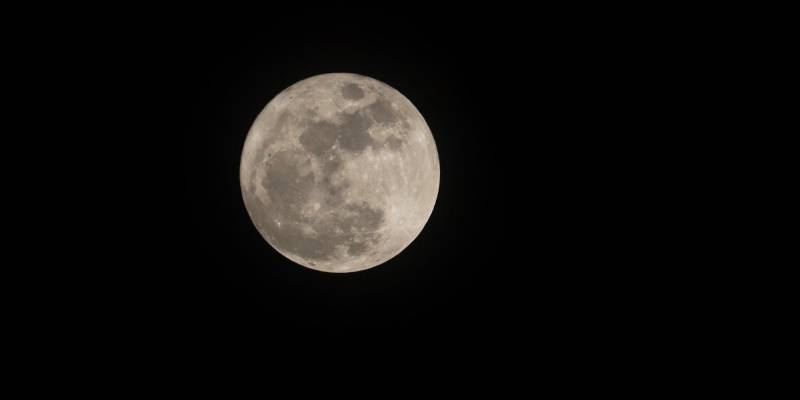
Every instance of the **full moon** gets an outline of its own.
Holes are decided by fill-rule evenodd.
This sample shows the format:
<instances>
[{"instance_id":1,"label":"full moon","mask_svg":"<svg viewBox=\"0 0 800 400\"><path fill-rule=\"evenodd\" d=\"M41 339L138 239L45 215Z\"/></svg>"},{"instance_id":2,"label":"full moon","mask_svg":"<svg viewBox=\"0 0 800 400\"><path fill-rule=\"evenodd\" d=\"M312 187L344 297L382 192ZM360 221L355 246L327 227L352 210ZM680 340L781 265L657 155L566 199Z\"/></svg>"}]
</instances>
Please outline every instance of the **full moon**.
<instances>
[{"instance_id":1,"label":"full moon","mask_svg":"<svg viewBox=\"0 0 800 400\"><path fill-rule=\"evenodd\" d=\"M432 134L422 115L408 99L392 87L369 77L346 73L334 73L315 76L296 83L283 91L270 101L253 123L245 141L240 164L240 182L243 199L250 218L266 242L291 261L315 270L340 273L360 271L377 266L396 256L418 236L431 215L438 193L440 175L438 154Z\"/></svg>"}]
</instances>

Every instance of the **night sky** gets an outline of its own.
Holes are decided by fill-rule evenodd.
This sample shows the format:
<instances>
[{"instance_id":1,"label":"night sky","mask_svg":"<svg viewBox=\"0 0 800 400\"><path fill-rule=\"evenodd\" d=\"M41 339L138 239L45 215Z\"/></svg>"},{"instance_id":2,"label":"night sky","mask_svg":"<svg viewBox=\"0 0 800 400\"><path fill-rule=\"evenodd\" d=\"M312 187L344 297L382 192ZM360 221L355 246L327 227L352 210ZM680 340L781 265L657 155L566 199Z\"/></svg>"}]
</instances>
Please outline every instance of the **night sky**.
<instances>
[{"instance_id":1,"label":"night sky","mask_svg":"<svg viewBox=\"0 0 800 400\"><path fill-rule=\"evenodd\" d=\"M264 9L232 14L209 10L154 16L129 25L113 45L92 47L93 66L70 78L77 89L90 76L103 90L85 112L104 117L109 133L121 127L131 132L91 141L105 161L87 165L86 173L105 198L81 204L104 216L109 226L99 252L103 293L124 297L121 307L112 307L105 315L120 315L123 308L145 322L126 327L169 348L181 348L199 359L211 353L264 351L285 355L331 351L378 357L386 352L410 356L439 352L488 355L592 351L638 337L658 326L653 318L666 300L652 294L663 290L668 254L654 248L665 243L650 233L669 209L651 203L668 195L652 184L660 175L649 162L657 155L665 127L646 94L657 89L648 66L661 61L648 50L657 40L634 35L636 27L607 24L587 12L569 12L462 9L447 12L367 9L350 12L322 9L304 13ZM246 212L239 187L239 163L244 140L256 116L275 95L298 80L329 72L352 72L383 81L407 96L425 118L435 138L441 166L440 190L433 213L421 234L403 252L383 265L356 274L330 274L304 268L283 257L262 239Z\"/></svg>"}]
</instances>

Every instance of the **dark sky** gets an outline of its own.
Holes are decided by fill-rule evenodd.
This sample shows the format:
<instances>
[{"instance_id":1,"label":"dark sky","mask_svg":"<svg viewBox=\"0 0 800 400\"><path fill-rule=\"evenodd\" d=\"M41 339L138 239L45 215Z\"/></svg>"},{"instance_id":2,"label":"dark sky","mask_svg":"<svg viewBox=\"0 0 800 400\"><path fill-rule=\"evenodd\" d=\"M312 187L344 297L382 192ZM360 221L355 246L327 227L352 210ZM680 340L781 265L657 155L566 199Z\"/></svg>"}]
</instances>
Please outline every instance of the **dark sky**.
<instances>
[{"instance_id":1,"label":"dark sky","mask_svg":"<svg viewBox=\"0 0 800 400\"><path fill-rule=\"evenodd\" d=\"M527 78L498 68L522 60L522 54L503 55L500 47L481 38L481 32L455 31L422 22L411 29L402 21L380 19L372 22L319 24L308 20L298 28L292 21L259 29L232 29L219 36L208 32L205 40L193 41L187 66L196 65L187 96L196 107L187 118L185 158L192 226L187 278L199 280L196 304L186 303L208 315L199 321L210 330L223 329L226 334L264 335L275 340L347 343L373 342L402 347L485 334L503 323L494 306L503 302L497 278L530 266L529 246L514 248L525 229L505 228L518 224L523 228L535 203L536 176L527 176L534 150L525 161L514 156L536 129L534 125L520 122L532 117L519 109L528 87ZM294 265L265 244L252 225L242 204L237 171L243 140L255 116L274 95L300 79L325 72L352 72L380 79L407 95L425 117L436 138L441 164L441 187L435 210L422 235L399 256L382 266L359 274L335 275L323 274ZM531 228L526 235L532 240L537 233Z\"/></svg>"},{"instance_id":2,"label":"dark sky","mask_svg":"<svg viewBox=\"0 0 800 400\"><path fill-rule=\"evenodd\" d=\"M234 13L202 8L180 13L153 13L117 26L112 41L102 36L116 25L111 20L68 39L55 37L51 59L63 62L63 104L74 100L67 93L82 93L93 106L78 106L102 128L98 136L86 137L84 151L100 158L95 162L73 157L100 196L73 200L106 222L90 252L101 272L86 276L104 294L88 298L86 303L107 305L106 316L132 316L144 322L120 326L167 348L180 348L198 359L214 353L267 351L277 355L331 351L375 357L386 352L410 356L440 352L457 355L598 350L594 344L629 340L633 332L649 331L664 300L652 294L663 290L665 254L652 248L663 243L648 232L671 210L651 203L670 195L653 185L662 171L650 162L659 156L667 124L648 96L672 79L651 69L669 62L650 50L661 43L658 35L641 35L645 20L622 25L596 18L592 10L434 9L394 10L378 6L355 11L330 8L303 12L272 9L244 9ZM255 117L273 96L300 79L328 72L353 72L383 81L407 96L425 117L436 140L441 166L440 192L432 216L420 236L405 251L382 266L354 274L327 274L296 266L266 244L249 219L240 194L238 168L243 141ZM122 297L120 305L106 299ZM82 224L80 212L72 224Z\"/></svg>"},{"instance_id":3,"label":"dark sky","mask_svg":"<svg viewBox=\"0 0 800 400\"><path fill-rule=\"evenodd\" d=\"M620 77L643 60L634 56L638 45L609 29L597 35L599 27L541 17L531 20L500 15L434 17L380 16L365 11L334 18L270 17L259 23L199 21L175 33L168 57L174 88L169 99L182 113L178 122L183 168L170 173L184 185L179 211L187 218L174 237L185 249L172 260L179 269L177 310L204 339L256 341L267 347L299 346L304 343L388 346L392 348L486 348L525 345L533 334L567 340L618 322L617 318L635 318L641 311L628 294L647 289L647 281L629 287L628 282L640 271L630 266L635 225L623 233L619 210L637 202L637 172L630 170L628 150L634 146L630 124L636 124L633 88L620 84ZM248 218L239 192L238 165L243 140L255 116L274 95L300 79L326 72L354 72L387 82L409 98L425 117L436 139L441 163L441 188L434 212L422 234L401 255L380 267L356 274L334 275L319 273L294 265L264 243Z\"/></svg>"},{"instance_id":4,"label":"dark sky","mask_svg":"<svg viewBox=\"0 0 800 400\"><path fill-rule=\"evenodd\" d=\"M176 383L178 391L206 390L221 370L247 370L277 399L274 371L305 380L290 393L316 388L335 398L315 377L345 375L336 383L346 390L362 388L376 376L395 380L373 392L379 396L425 381L467 391L470 397L491 399L538 393L540 383L555 385L559 395L574 387L598 394L605 384L620 387L661 378L650 390L675 387L676 380L705 380L711 372L741 367L748 353L741 345L780 342L754 340L747 328L767 332L774 304L792 303L756 293L774 282L745 282L769 264L748 254L771 255L746 242L769 231L748 229L746 212L772 211L746 202L765 193L738 183L743 178L769 183L753 153L768 154L777 146L739 150L764 135L763 117L747 110L752 102L772 103L746 92L747 86L765 87L780 74L758 74L747 62L770 66L769 59L740 50L749 45L765 56L779 42L756 35L759 30L747 17L724 14L735 6L710 9L597 5L512 6L494 2L392 2L315 4L283 1L240 5L196 2L190 6L129 4L31 4L27 15L9 3L3 21L3 93L9 104L3 117L4 206L3 331L11 370L32 377L24 389L100 389L103 384L127 392L156 383ZM441 169L440 189L434 210L422 233L400 254L381 266L353 274L325 274L290 263L263 240L248 217L240 192L238 167L244 140L255 117L276 94L305 77L332 72L359 73L389 84L410 99L426 120L436 141ZM483 383L491 395L472 391Z\"/></svg>"}]
</instances>

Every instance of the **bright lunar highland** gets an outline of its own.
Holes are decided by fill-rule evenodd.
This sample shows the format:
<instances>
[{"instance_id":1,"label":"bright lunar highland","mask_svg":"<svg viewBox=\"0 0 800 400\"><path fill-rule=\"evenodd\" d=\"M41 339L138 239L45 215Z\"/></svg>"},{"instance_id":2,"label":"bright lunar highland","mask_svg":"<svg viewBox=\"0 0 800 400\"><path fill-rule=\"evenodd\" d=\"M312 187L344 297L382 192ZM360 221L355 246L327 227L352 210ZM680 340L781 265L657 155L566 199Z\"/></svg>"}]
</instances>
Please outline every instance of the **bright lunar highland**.
<instances>
[{"instance_id":1,"label":"bright lunar highland","mask_svg":"<svg viewBox=\"0 0 800 400\"><path fill-rule=\"evenodd\" d=\"M324 272L354 272L377 266L396 256L418 236L431 215L438 193L440 175L438 154L432 134L422 115L408 99L390 86L369 77L345 73L333 73L311 77L289 87L272 99L257 117L246 138L240 163L240 184L245 206L254 224L264 239L282 255L303 266Z\"/></svg>"}]
</instances>

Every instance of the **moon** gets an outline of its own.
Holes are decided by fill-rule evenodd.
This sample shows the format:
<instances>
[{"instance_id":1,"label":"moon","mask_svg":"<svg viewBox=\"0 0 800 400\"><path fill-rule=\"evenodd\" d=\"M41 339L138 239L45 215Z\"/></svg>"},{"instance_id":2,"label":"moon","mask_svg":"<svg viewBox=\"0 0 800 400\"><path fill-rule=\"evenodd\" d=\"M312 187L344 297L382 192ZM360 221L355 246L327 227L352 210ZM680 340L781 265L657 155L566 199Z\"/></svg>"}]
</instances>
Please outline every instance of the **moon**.
<instances>
[{"instance_id":1,"label":"moon","mask_svg":"<svg viewBox=\"0 0 800 400\"><path fill-rule=\"evenodd\" d=\"M405 96L385 83L365 76L347 73L330 73L311 77L294 84L274 97L256 118L245 140L240 165L240 185L245 206L254 225L269 245L293 262L318 271L340 273L360 271L380 265L398 255L419 235L432 213L438 193L440 174L438 153L433 136L423 116Z\"/></svg>"}]
</instances>

